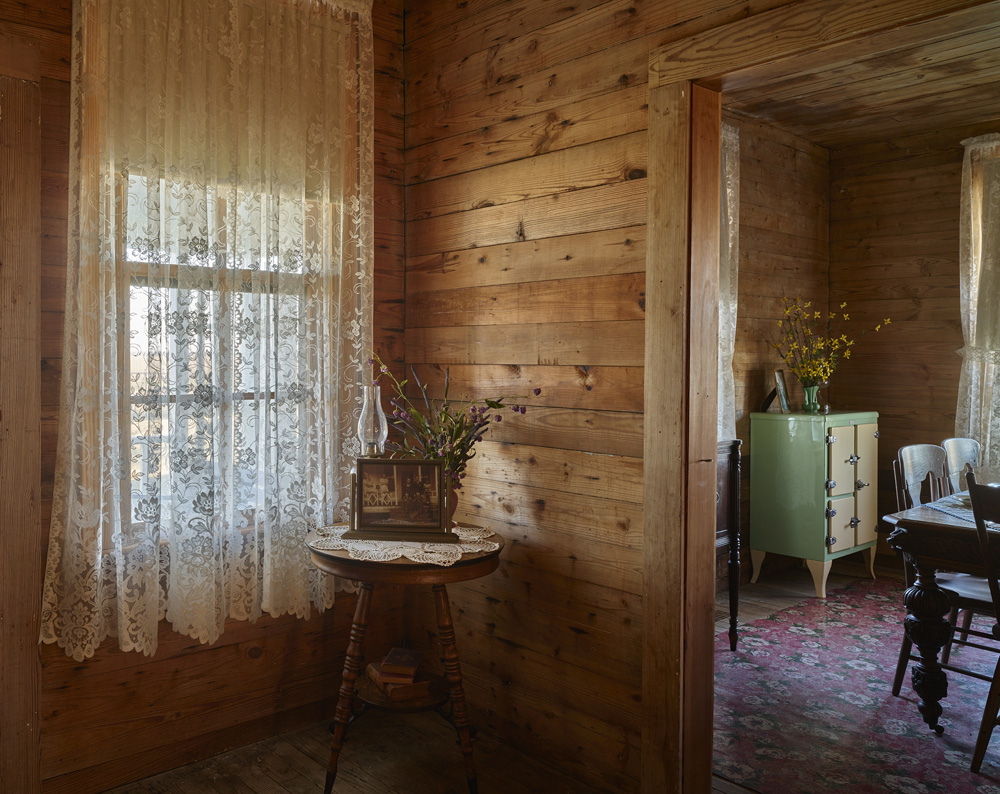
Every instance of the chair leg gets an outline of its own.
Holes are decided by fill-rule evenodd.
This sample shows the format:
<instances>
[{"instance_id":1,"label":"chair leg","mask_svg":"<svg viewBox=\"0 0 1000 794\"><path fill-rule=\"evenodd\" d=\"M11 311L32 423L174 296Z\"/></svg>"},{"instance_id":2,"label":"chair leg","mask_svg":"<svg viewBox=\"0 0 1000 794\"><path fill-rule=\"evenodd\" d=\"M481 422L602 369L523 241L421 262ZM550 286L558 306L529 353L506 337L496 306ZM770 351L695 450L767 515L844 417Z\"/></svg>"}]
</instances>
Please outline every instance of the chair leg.
<instances>
[{"instance_id":1,"label":"chair leg","mask_svg":"<svg viewBox=\"0 0 1000 794\"><path fill-rule=\"evenodd\" d=\"M984 712L973 754L970 770L975 773L979 772L982 763L994 728L997 724L997 718L1000 713L1000 662L998 662L984 708Z\"/></svg>"},{"instance_id":2,"label":"chair leg","mask_svg":"<svg viewBox=\"0 0 1000 794\"><path fill-rule=\"evenodd\" d=\"M912 648L912 642L904 632L903 640L900 651L893 682L892 691L893 696L899 696L902 684L909 661Z\"/></svg>"},{"instance_id":3,"label":"chair leg","mask_svg":"<svg viewBox=\"0 0 1000 794\"><path fill-rule=\"evenodd\" d=\"M954 633L953 631L942 650L940 660L941 664L947 664L949 660L952 647L952 642L954 638ZM948 618L948 622L952 627L956 627L958 616L958 609L953 607L950 612ZM970 616L971 612L968 610L964 610L965 616ZM967 633L961 638L964 639L968 636Z\"/></svg>"},{"instance_id":4,"label":"chair leg","mask_svg":"<svg viewBox=\"0 0 1000 794\"><path fill-rule=\"evenodd\" d=\"M961 627L960 640L966 641L968 637L968 632L971 626L974 612L969 609L963 610L963 617Z\"/></svg>"}]
</instances>

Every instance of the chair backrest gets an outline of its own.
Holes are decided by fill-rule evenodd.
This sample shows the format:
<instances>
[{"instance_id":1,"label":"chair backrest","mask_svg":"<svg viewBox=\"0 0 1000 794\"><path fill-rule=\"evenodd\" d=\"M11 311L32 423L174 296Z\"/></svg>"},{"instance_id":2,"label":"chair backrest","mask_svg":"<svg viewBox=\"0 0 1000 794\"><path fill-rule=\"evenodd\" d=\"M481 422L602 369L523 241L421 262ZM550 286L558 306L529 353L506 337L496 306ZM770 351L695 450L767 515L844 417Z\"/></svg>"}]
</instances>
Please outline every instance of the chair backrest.
<instances>
[{"instance_id":1,"label":"chair backrest","mask_svg":"<svg viewBox=\"0 0 1000 794\"><path fill-rule=\"evenodd\" d=\"M900 448L897 455L898 466L894 466L894 473L898 473L897 492L897 500L902 502L898 509L904 509L935 500L948 493L945 476L946 454L942 447L930 444L918 444Z\"/></svg>"},{"instance_id":2,"label":"chair backrest","mask_svg":"<svg viewBox=\"0 0 1000 794\"><path fill-rule=\"evenodd\" d=\"M957 493L963 489L965 483L963 477L967 466L973 470L978 466L981 446L978 441L970 438L950 438L943 441L941 445L946 452L947 464L947 475L952 491Z\"/></svg>"},{"instance_id":3,"label":"chair backrest","mask_svg":"<svg viewBox=\"0 0 1000 794\"><path fill-rule=\"evenodd\" d=\"M977 484L973 471L966 474L971 505L975 520L977 533L995 610L1000 609L1000 583L997 578L997 567L994 557L994 548L1000 546L1000 531L987 529L986 522L1000 524L1000 485ZM996 625L992 628L994 636L1000 637L1000 630ZM991 545L991 536L994 540ZM1000 615L999 611L994 614Z\"/></svg>"}]
</instances>

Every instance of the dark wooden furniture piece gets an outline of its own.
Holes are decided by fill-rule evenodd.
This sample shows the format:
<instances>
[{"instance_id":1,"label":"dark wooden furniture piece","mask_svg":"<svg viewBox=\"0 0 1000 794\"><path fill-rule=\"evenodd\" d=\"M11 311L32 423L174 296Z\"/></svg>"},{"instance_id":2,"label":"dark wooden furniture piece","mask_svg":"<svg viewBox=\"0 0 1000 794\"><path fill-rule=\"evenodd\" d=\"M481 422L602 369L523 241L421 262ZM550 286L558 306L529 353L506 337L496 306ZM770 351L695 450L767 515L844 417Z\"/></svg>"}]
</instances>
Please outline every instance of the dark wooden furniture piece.
<instances>
[{"instance_id":1,"label":"dark wooden furniture piece","mask_svg":"<svg viewBox=\"0 0 1000 794\"><path fill-rule=\"evenodd\" d=\"M1000 523L1000 486L977 485L974 472L966 473L971 505L973 510L978 538L986 572L986 577L989 588L994 624L991 631L995 639L1000 639L1000 624L995 622L1000 614L1000 584L997 577L998 567L990 553L991 536L999 533L988 531L986 522ZM970 767L973 772L979 771L994 729L997 725L1000 712L1000 660L998 660L987 697Z\"/></svg>"},{"instance_id":2,"label":"dark wooden furniture piece","mask_svg":"<svg viewBox=\"0 0 1000 794\"><path fill-rule=\"evenodd\" d=\"M944 666L938 658L942 649L952 638L955 627L948 619L952 609L952 599L948 591L940 586L936 576L937 569L981 577L985 575L984 555L973 523L942 512L926 505L919 506L884 516L883 520L888 528L880 527L879 534L888 534L888 545L902 554L914 572L913 580L905 592L904 601L907 613L904 623L905 633L917 650L917 660L912 672L913 688L920 698L918 708L923 719L931 729L940 734L943 730L938 721L942 711L940 700L947 695L947 669L965 672L950 665ZM988 539L991 558L994 564L1000 566L1000 533L991 533Z\"/></svg>"},{"instance_id":3,"label":"dark wooden furniture piece","mask_svg":"<svg viewBox=\"0 0 1000 794\"><path fill-rule=\"evenodd\" d=\"M952 492L945 474L947 457L944 448L931 444L918 444L901 447L892 463L898 511L935 501ZM938 584L948 590L952 605L949 622L956 626L959 612L963 613L961 643L967 642L974 612L985 609L986 614L992 614L992 609L985 580L962 573L943 573L938 570L936 577ZM914 659L911 640L904 633L892 687L893 696L899 696L908 662ZM946 665L949 660L952 643L950 639L941 653L941 664ZM914 578L912 567L908 563L905 567L905 579L908 587L912 585Z\"/></svg>"},{"instance_id":4,"label":"dark wooden furniture piece","mask_svg":"<svg viewBox=\"0 0 1000 794\"><path fill-rule=\"evenodd\" d=\"M339 695L331 731L330 757L324 791L330 794L336 778L338 762L347 727L356 714L354 706L355 695L367 707L412 711L438 707L448 700L451 706L451 715L441 713L456 729L463 755L470 794L478 794L478 784L473 759L472 743L475 732L469 718L446 585L487 575L497 568L504 541L498 534L489 539L499 544L498 550L463 555L462 559L450 566L416 563L404 558L376 562L352 559L346 551L310 549L312 563L322 571L359 582L360 589L347 649ZM434 593L442 660L445 672L446 692L434 690L429 698L413 701L391 701L367 682L367 678L361 674L364 662L364 641L367 630L372 593L376 584L430 585Z\"/></svg>"},{"instance_id":5,"label":"dark wooden furniture piece","mask_svg":"<svg viewBox=\"0 0 1000 794\"><path fill-rule=\"evenodd\" d=\"M718 441L717 459L716 552L728 547L728 578L730 617L729 637L731 650L736 651L738 636L738 618L740 575L740 551L741 471L741 439Z\"/></svg>"}]
</instances>

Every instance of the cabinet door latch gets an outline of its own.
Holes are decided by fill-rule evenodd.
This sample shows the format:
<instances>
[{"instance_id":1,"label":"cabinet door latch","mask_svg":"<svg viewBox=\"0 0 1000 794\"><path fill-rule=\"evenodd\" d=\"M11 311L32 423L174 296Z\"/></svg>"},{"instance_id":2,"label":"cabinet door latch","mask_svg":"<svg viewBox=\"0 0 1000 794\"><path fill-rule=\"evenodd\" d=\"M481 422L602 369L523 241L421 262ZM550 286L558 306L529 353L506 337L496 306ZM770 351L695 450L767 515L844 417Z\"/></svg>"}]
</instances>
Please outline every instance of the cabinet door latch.
<instances>
[{"instance_id":1,"label":"cabinet door latch","mask_svg":"<svg viewBox=\"0 0 1000 794\"><path fill-rule=\"evenodd\" d=\"M837 486L837 481L828 479L825 483L826 490L834 490Z\"/></svg>"},{"instance_id":2,"label":"cabinet door latch","mask_svg":"<svg viewBox=\"0 0 1000 794\"><path fill-rule=\"evenodd\" d=\"M871 483L867 483L863 482L860 478L856 482L856 490L860 490L865 487L869 487Z\"/></svg>"},{"instance_id":3,"label":"cabinet door latch","mask_svg":"<svg viewBox=\"0 0 1000 794\"><path fill-rule=\"evenodd\" d=\"M831 434L826 437L826 443L829 445L835 444L837 442L837 438L836 436Z\"/></svg>"},{"instance_id":4,"label":"cabinet door latch","mask_svg":"<svg viewBox=\"0 0 1000 794\"><path fill-rule=\"evenodd\" d=\"M849 459L848 458L850 465L856 465L856 464L860 459L858 455L852 453Z\"/></svg>"},{"instance_id":5,"label":"cabinet door latch","mask_svg":"<svg viewBox=\"0 0 1000 794\"><path fill-rule=\"evenodd\" d=\"M830 507L826 508L826 517L829 518L836 516L837 512L835 508L831 508Z\"/></svg>"},{"instance_id":6,"label":"cabinet door latch","mask_svg":"<svg viewBox=\"0 0 1000 794\"><path fill-rule=\"evenodd\" d=\"M853 516L850 521L849 523L851 528L856 528L861 522L859 518L855 516Z\"/></svg>"},{"instance_id":7,"label":"cabinet door latch","mask_svg":"<svg viewBox=\"0 0 1000 794\"><path fill-rule=\"evenodd\" d=\"M825 540L827 546L831 547L835 545L837 541L837 538L832 536L828 536Z\"/></svg>"}]
</instances>

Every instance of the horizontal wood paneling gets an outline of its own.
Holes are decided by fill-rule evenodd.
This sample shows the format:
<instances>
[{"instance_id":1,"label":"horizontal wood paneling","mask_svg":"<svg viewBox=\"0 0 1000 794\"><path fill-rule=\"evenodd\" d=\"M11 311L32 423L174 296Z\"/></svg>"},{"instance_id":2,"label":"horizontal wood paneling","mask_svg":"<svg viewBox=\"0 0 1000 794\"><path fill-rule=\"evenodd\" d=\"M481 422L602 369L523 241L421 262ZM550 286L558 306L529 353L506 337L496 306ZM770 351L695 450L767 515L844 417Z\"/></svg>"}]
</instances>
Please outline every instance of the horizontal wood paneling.
<instances>
[{"instance_id":1,"label":"horizontal wood paneling","mask_svg":"<svg viewBox=\"0 0 1000 794\"><path fill-rule=\"evenodd\" d=\"M532 406L540 406L600 409L608 411L641 412L643 396L641 387L642 373L639 368L625 367L478 365L417 365L411 369L428 387L428 395L441 399L444 395L443 381L449 374L456 385L449 389L449 398L454 401L475 399L477 395L471 392L468 384L476 383L498 395L510 396L517 402ZM537 397L531 393L534 388L542 389Z\"/></svg>"},{"instance_id":2,"label":"horizontal wood paneling","mask_svg":"<svg viewBox=\"0 0 1000 794\"><path fill-rule=\"evenodd\" d=\"M582 145L609 137L623 136L647 128L647 85L640 84L609 94L603 94L542 112L536 112L521 116L498 119L485 126L452 136L444 140L431 140L408 151L406 171L407 183L417 183L536 155Z\"/></svg>"},{"instance_id":3,"label":"horizontal wood paneling","mask_svg":"<svg viewBox=\"0 0 1000 794\"><path fill-rule=\"evenodd\" d=\"M528 199L503 205L478 208L466 212L412 221L406 225L407 256L434 255L454 249L463 249L632 226L642 223L645 215L645 179L640 177L623 182Z\"/></svg>"},{"instance_id":4,"label":"horizontal wood paneling","mask_svg":"<svg viewBox=\"0 0 1000 794\"><path fill-rule=\"evenodd\" d=\"M406 360L439 397L446 368L450 369L452 398L543 391L525 399L526 414L507 413L491 428L466 479L460 514L495 526L511 541L500 573L452 592L453 604L474 623L460 639L473 709L506 739L549 756L585 781L620 792L638 790L638 720L612 716L592 700L586 671L601 671L640 690L640 672L604 642L590 646L590 658L567 657L534 638L565 637L564 617L574 596L601 601L585 614L596 615L618 596L628 599L628 631L640 630L641 555L645 285L647 202L647 66L650 49L663 43L781 5L783 1L683 0L677 3L588 2L571 7L504 0L429 5L421 0L408 6L406 125ZM760 245L747 247L763 278L768 258L780 257L790 282L821 264L825 275L827 243L809 235L818 214L825 218L826 202L801 203L809 191L799 190L795 199L746 209L759 229ZM754 157L759 181L769 181L777 158L782 178L812 185L816 174L814 148L778 146L776 156L763 136ZM517 620L530 620L531 646L525 660L539 664L539 676L508 675L494 660L490 637L517 638L526 632ZM434 620L424 597L408 624L414 634ZM470 598L496 589L505 607L492 613ZM566 694L553 701L541 670L566 679ZM554 728L560 720L575 724L571 732ZM620 737L613 753L609 737Z\"/></svg>"},{"instance_id":5,"label":"horizontal wood paneling","mask_svg":"<svg viewBox=\"0 0 1000 794\"><path fill-rule=\"evenodd\" d=\"M838 149L832 153L831 260L831 301L850 300L852 319L859 331L889 317L892 323L858 341L854 357L839 368L832 393L849 408L871 407L880 412L879 473L881 514L896 510L892 486L891 461L899 447L915 443L937 443L953 435L961 360L956 351L963 346L959 300L958 239L962 149L960 141L973 132L962 128Z\"/></svg>"},{"instance_id":6,"label":"horizontal wood paneling","mask_svg":"<svg viewBox=\"0 0 1000 794\"><path fill-rule=\"evenodd\" d=\"M477 326L407 329L407 360L412 362L467 363L537 364L583 366L622 366L641 367L643 363L643 326L641 321L613 321L596 323L570 322L494 326Z\"/></svg>"},{"instance_id":7,"label":"horizontal wood paneling","mask_svg":"<svg viewBox=\"0 0 1000 794\"><path fill-rule=\"evenodd\" d=\"M436 327L462 325L498 325L557 322L567 316L587 317L593 322L608 322L643 319L645 307L645 277L643 273L588 278L580 278L421 293L415 294L407 304L407 327Z\"/></svg>"},{"instance_id":8,"label":"horizontal wood paneling","mask_svg":"<svg viewBox=\"0 0 1000 794\"><path fill-rule=\"evenodd\" d=\"M609 230L456 251L451 251L407 258L406 291L419 301L418 292L449 290L496 284L510 284L622 273L643 272L645 265L645 225Z\"/></svg>"}]
</instances>

